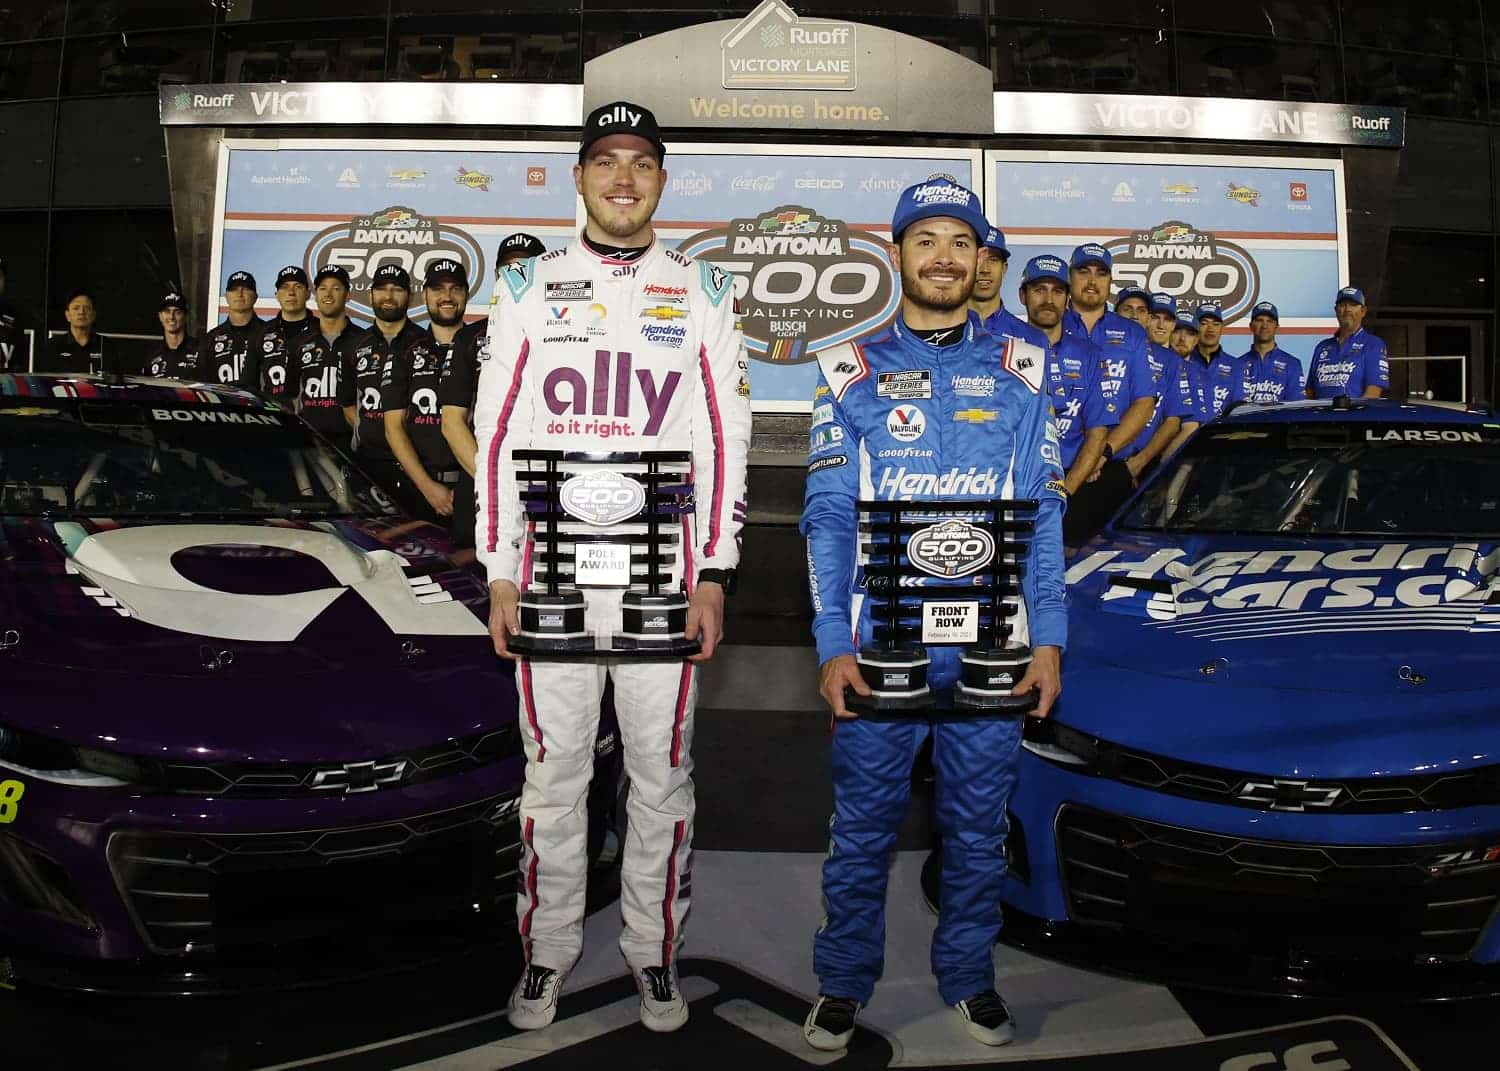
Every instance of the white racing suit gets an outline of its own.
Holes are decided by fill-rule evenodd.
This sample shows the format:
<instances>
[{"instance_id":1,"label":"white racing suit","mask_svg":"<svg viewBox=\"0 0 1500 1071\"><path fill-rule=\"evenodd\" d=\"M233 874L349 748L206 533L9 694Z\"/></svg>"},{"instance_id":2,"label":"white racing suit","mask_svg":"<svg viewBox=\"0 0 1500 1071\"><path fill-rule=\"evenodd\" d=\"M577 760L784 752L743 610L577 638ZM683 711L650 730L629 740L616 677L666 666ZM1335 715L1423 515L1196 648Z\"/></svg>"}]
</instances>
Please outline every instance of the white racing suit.
<instances>
[{"instance_id":1,"label":"white racing suit","mask_svg":"<svg viewBox=\"0 0 1500 1071\"><path fill-rule=\"evenodd\" d=\"M698 569L736 567L745 508L746 464L751 422L746 361L734 306L733 276L710 263L693 261L656 243L632 263L603 258L578 243L510 265L501 271L474 411L477 443L477 552L491 582L510 578L524 591L535 579L512 453L524 448L602 451L691 450L695 506L684 518L671 582L692 589ZM690 755L697 673L687 661L614 661L607 663L521 660L517 675L527 767L520 809L522 841L518 923L528 963L569 970L581 952L586 880L587 795L605 675L611 678L630 787L622 874L623 952L632 969L672 963L689 907L694 798ZM585 588L590 621L618 622L619 589Z\"/></svg>"}]
</instances>

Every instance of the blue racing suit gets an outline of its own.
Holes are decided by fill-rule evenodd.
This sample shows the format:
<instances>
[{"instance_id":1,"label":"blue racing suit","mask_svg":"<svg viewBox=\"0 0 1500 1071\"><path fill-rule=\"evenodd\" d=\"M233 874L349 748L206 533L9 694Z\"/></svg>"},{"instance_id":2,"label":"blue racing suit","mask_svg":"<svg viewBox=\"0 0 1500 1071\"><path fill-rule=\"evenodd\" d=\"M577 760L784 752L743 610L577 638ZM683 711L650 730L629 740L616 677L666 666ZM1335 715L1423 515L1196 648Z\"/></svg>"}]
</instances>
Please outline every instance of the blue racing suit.
<instances>
[{"instance_id":1,"label":"blue racing suit","mask_svg":"<svg viewBox=\"0 0 1500 1071\"><path fill-rule=\"evenodd\" d=\"M1147 356L1148 338L1144 329L1134 322L1111 311L1105 311L1089 332L1077 311L1069 307L1063 318L1064 333L1086 339L1098 347L1102 357L1101 388L1107 403L1115 406L1115 424L1140 397L1158 395ZM1138 451L1141 443L1138 439L1116 452L1115 457L1121 461Z\"/></svg>"},{"instance_id":2,"label":"blue racing suit","mask_svg":"<svg viewBox=\"0 0 1500 1071\"><path fill-rule=\"evenodd\" d=\"M890 331L861 347L849 343L819 353L821 377L815 401L802 532L807 537L814 634L820 663L874 642L858 534L857 499L1032 497L1040 503L1022 582L1023 608L1011 637L1018 642L1063 647L1066 638L1061 523L1065 494L1050 407L1040 388L1046 355L1023 341L1002 342L983 331L972 313L962 343L936 348L911 335L899 317ZM822 993L868 1003L883 968L888 860L908 804L912 763L922 742L932 732L937 785L936 820L944 838L941 911L932 946L932 966L943 1000L954 1004L994 985L992 946L999 932L1007 801L1015 783L1023 717L1001 716L956 720L838 720L831 751L834 809L822 882L827 915L815 938L814 964ZM948 690L960 676L960 649L931 646L927 680L934 689Z\"/></svg>"},{"instance_id":3,"label":"blue racing suit","mask_svg":"<svg viewBox=\"0 0 1500 1071\"><path fill-rule=\"evenodd\" d=\"M999 339L1016 338L1046 349L1047 341L1045 333L1009 311L1002 305L997 311L984 319L982 327L985 331Z\"/></svg>"},{"instance_id":4,"label":"blue racing suit","mask_svg":"<svg viewBox=\"0 0 1500 1071\"><path fill-rule=\"evenodd\" d=\"M1361 397L1366 387L1376 386L1386 391L1390 389L1389 366L1386 346L1382 340L1362 328L1352 334L1340 345L1336 335L1320 342L1314 350L1306 386L1312 389L1318 398L1332 398L1342 395Z\"/></svg>"}]
</instances>

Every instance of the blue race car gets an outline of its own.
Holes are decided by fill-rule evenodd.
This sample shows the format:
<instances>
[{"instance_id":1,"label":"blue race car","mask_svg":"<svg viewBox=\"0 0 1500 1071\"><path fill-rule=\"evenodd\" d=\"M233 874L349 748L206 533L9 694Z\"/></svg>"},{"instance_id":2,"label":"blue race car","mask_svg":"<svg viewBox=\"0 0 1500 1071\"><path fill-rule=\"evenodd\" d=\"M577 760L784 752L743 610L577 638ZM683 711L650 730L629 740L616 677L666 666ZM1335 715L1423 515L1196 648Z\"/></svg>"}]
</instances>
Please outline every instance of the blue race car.
<instances>
[{"instance_id":1,"label":"blue race car","mask_svg":"<svg viewBox=\"0 0 1500 1071\"><path fill-rule=\"evenodd\" d=\"M1029 724L1012 816L1005 938L1013 943L1095 966L1177 982L1278 993L1375 991L1443 997L1500 991L1500 423L1490 415L1428 406L1344 399L1239 408L1207 426L1153 475L1107 529L1070 561L1070 640L1061 705L1051 719Z\"/></svg>"}]
</instances>

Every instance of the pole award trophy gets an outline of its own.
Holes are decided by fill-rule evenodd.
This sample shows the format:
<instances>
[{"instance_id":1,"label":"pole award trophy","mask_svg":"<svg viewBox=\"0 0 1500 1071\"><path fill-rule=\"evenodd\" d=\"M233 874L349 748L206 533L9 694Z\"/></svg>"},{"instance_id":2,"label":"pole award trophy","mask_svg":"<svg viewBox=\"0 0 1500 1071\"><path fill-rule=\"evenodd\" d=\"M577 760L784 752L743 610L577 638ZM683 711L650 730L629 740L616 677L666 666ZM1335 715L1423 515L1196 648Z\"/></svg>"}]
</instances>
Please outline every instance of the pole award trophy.
<instances>
[{"instance_id":1,"label":"pole award trophy","mask_svg":"<svg viewBox=\"0 0 1500 1071\"><path fill-rule=\"evenodd\" d=\"M673 588L674 564L681 559L694 502L690 453L683 451L608 453L527 449L514 451L520 499L527 522L523 575L530 575L519 601L520 632L508 646L527 658L582 660L604 657L680 659L699 652L699 642L685 639L688 596L680 580ZM617 612L613 598L588 597L590 590L606 596L619 592Z\"/></svg>"},{"instance_id":2,"label":"pole award trophy","mask_svg":"<svg viewBox=\"0 0 1500 1071\"><path fill-rule=\"evenodd\" d=\"M962 646L962 674L954 689L952 709L941 714L954 717L1023 713L1036 705L1035 692L1013 697L1010 690L1024 677L1031 660L1030 648L1010 640L1019 608L1021 574L1038 503L1034 500L947 500L857 501L864 578L876 642L861 649L856 658L871 695L846 694L846 706L866 717L931 716L937 704L927 683L928 647Z\"/></svg>"}]
</instances>

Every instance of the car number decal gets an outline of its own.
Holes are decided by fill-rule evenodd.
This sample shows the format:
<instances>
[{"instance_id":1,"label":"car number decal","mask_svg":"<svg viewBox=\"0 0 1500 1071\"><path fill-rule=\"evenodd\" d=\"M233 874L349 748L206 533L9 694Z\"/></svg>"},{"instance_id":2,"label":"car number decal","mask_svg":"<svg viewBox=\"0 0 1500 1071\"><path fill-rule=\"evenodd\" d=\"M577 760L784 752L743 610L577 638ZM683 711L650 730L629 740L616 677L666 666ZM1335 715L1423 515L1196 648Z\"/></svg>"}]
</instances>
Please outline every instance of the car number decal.
<instances>
[{"instance_id":1,"label":"car number decal","mask_svg":"<svg viewBox=\"0 0 1500 1071\"><path fill-rule=\"evenodd\" d=\"M23 782L15 780L0 781L0 824L12 824L17 816L19 808L19 802L23 795L26 787Z\"/></svg>"}]
</instances>

